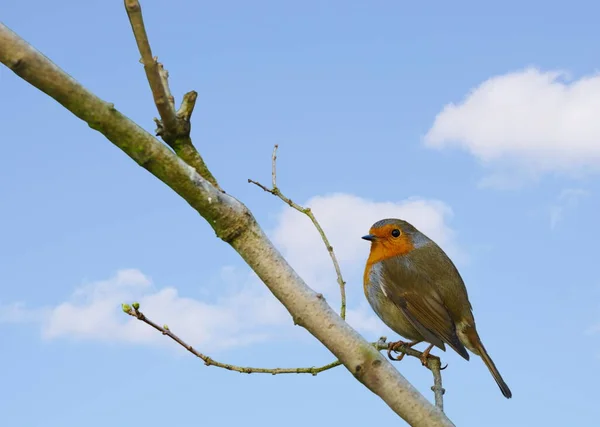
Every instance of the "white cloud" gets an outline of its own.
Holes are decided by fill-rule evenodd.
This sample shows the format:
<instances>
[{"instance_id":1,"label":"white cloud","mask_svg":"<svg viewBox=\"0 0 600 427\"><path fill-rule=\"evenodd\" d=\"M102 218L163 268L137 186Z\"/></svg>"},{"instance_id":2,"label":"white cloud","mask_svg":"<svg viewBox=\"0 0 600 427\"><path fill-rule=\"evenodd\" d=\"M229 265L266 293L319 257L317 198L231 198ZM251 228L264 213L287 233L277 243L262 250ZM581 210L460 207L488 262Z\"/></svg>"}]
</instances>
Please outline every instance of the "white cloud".
<instances>
[{"instance_id":1,"label":"white cloud","mask_svg":"<svg viewBox=\"0 0 600 427\"><path fill-rule=\"evenodd\" d=\"M267 339L274 330L270 327L284 324L289 318L284 309L268 291L252 275L236 274L226 267L223 287L228 290L214 302L208 303L179 295L177 289L170 287L156 289L149 278L137 269L119 270L115 276L106 280L94 282L76 288L68 300L55 306L41 309L27 309L23 306L14 304L0 309L0 322L27 322L36 321L41 323L43 337L47 339L70 338L110 342L127 342L141 344L170 344L167 339L148 326L122 312L121 303L138 301L141 305L141 310L156 322L166 322L173 331L192 345L201 346L203 350L210 351L248 344Z\"/></svg>"},{"instance_id":2,"label":"white cloud","mask_svg":"<svg viewBox=\"0 0 600 427\"><path fill-rule=\"evenodd\" d=\"M459 104L449 104L439 113L424 139L426 146L438 148L455 147L464 149L495 170L493 176L485 180L484 185L504 186L514 184L516 174L520 179L535 177L546 172L562 172L575 174L600 168L600 75L591 75L571 82L565 73L556 71L544 72L535 68L529 68L524 70L490 78L475 88Z\"/></svg>"},{"instance_id":3,"label":"white cloud","mask_svg":"<svg viewBox=\"0 0 600 427\"><path fill-rule=\"evenodd\" d=\"M138 320L128 316L121 311L121 303L138 301L141 305L141 311L154 321L167 323L175 333L191 344L205 351L211 351L249 344L259 341L299 335L300 329L292 327L291 317L252 272L241 273L239 268L223 267L220 273L222 294L209 302L182 295L173 287L156 288L149 277L136 269L121 270L111 278L77 287L67 300L55 306L32 310L17 304L0 308L0 322L37 322L41 324L43 338L49 339L67 338L142 344L171 344L166 338ZM363 296L362 273L370 245L361 238L377 220L387 217L397 217L407 220L435 240L453 256L461 256L454 241L454 234L446 222L452 213L449 207L439 201L414 198L398 202L374 202L344 193L311 198L306 204L312 208L334 247L347 282L348 320L353 326L373 339L390 332L374 315ZM320 236L307 217L285 206L281 210L276 227L271 233L277 246L310 286L325 294L330 304L337 310L339 302L339 293L334 269Z\"/></svg>"},{"instance_id":4,"label":"white cloud","mask_svg":"<svg viewBox=\"0 0 600 427\"><path fill-rule=\"evenodd\" d=\"M551 207L550 212L550 225L553 230L563 218L566 211L575 209L582 198L590 194L588 191L581 189L565 189L560 193L554 206Z\"/></svg>"}]
</instances>

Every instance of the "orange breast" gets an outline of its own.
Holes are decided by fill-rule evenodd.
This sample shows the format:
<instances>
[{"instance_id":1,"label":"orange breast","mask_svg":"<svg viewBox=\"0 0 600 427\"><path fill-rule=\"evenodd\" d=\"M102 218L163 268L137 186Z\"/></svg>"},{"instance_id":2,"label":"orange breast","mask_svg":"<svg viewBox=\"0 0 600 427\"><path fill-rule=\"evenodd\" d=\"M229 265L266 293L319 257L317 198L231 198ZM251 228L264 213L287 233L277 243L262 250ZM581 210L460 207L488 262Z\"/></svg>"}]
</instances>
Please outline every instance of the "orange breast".
<instances>
[{"instance_id":1,"label":"orange breast","mask_svg":"<svg viewBox=\"0 0 600 427\"><path fill-rule=\"evenodd\" d=\"M393 223L379 228L369 230L370 233L376 236L376 240L371 245L370 253L366 265L363 278L364 288L365 294L367 291L367 287L369 283L369 276L373 265L393 257L407 255L415 248L411 237L407 234L403 233L397 238L392 238L392 231L399 227Z\"/></svg>"},{"instance_id":2,"label":"orange breast","mask_svg":"<svg viewBox=\"0 0 600 427\"><path fill-rule=\"evenodd\" d=\"M415 248L410 238L405 235L403 235L398 238L391 240L382 240L372 243L370 253L366 265L363 278L364 287L365 293L369 280L369 276L372 266L377 263L396 256L404 256L410 253Z\"/></svg>"}]
</instances>

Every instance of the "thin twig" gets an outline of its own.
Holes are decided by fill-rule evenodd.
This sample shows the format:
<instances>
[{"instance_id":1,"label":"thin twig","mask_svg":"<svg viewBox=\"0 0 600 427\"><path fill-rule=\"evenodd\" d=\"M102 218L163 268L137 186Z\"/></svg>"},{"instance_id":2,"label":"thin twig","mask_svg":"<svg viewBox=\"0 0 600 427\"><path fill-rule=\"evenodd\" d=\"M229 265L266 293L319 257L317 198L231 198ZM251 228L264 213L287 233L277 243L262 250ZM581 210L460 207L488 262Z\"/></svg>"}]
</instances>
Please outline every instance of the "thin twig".
<instances>
[{"instance_id":1,"label":"thin twig","mask_svg":"<svg viewBox=\"0 0 600 427\"><path fill-rule=\"evenodd\" d=\"M273 149L272 158L272 188L275 189L277 188L276 179L276 166L277 156L278 144L275 144Z\"/></svg>"},{"instance_id":2,"label":"thin twig","mask_svg":"<svg viewBox=\"0 0 600 427\"><path fill-rule=\"evenodd\" d=\"M434 384L431 388L434 393L435 397L435 404L439 409L443 411L443 397L445 390L442 385L441 369L441 363L439 358L429 358L427 362L428 362L428 368L432 371L434 379Z\"/></svg>"},{"instance_id":3,"label":"thin twig","mask_svg":"<svg viewBox=\"0 0 600 427\"><path fill-rule=\"evenodd\" d=\"M267 368L245 367L219 362L204 354L199 352L176 335L166 325L162 327L149 319L139 310L139 305L134 302L133 307L126 304L123 305L123 311L128 314L147 324L173 340L190 352L199 358L203 360L206 366L214 366L241 373L262 373L275 375L280 374L298 374L307 373L315 376L320 373L341 365L341 362L337 361L318 367L286 368Z\"/></svg>"},{"instance_id":4,"label":"thin twig","mask_svg":"<svg viewBox=\"0 0 600 427\"><path fill-rule=\"evenodd\" d=\"M125 313L147 324L171 339L183 347L192 354L204 361L206 366L213 366L241 373L260 373L276 375L281 374L310 374L314 376L320 373L341 365L339 359L328 364L317 367L283 368L268 368L244 367L225 363L217 361L195 349L172 332L167 325L161 326L146 317L139 309L139 303L133 303L131 306L123 303L122 308ZM431 370L434 378L434 384L431 388L435 395L435 404L443 411L443 395L445 390L442 388L441 371L441 363L438 357L430 355L427 360L427 368ZM395 351L420 359L423 353L410 347L401 347ZM389 345L386 341L386 337L381 337L377 342L371 343L375 348L380 351L389 349Z\"/></svg>"},{"instance_id":5,"label":"thin twig","mask_svg":"<svg viewBox=\"0 0 600 427\"><path fill-rule=\"evenodd\" d=\"M345 287L346 283L343 278L339 264L333 248L326 235L310 208L306 208L294 202L290 199L283 195L277 186L276 173L276 166L278 145L275 144L272 155L272 188L270 189L254 180L248 179L248 182L253 184L265 191L279 198L291 207L309 217L315 227L319 233L325 245L330 256L336 272L338 285L340 289L341 301L340 315L344 320L346 316L346 296Z\"/></svg>"}]
</instances>

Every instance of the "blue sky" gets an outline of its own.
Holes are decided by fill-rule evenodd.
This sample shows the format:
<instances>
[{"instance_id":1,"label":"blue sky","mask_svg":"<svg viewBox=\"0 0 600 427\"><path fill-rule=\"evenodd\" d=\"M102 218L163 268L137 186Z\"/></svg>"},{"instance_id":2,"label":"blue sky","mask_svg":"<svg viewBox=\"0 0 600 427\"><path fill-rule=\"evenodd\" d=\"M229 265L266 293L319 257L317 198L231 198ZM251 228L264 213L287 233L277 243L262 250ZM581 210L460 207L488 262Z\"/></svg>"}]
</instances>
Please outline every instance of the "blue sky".
<instances>
[{"instance_id":1,"label":"blue sky","mask_svg":"<svg viewBox=\"0 0 600 427\"><path fill-rule=\"evenodd\" d=\"M269 182L271 147L280 144L279 185L292 199L313 206L339 254L348 283L349 321L369 339L396 336L374 318L362 295L361 273L369 248L360 238L375 220L391 215L404 216L441 244L455 260L467 284L482 339L513 392L514 399L504 400L479 357L467 362L451 351L441 355L450 367L444 372L446 413L457 425L468 426L595 425L599 414L594 378L600 374L600 282L597 272L600 151L598 52L597 3L507 2L493 6L470 2L428 4L385 2L195 2L142 2L153 50L170 72L175 98L194 88L199 94L191 135L222 186L249 206L274 241L308 283L337 305L335 274L309 221L246 182L248 178ZM130 320L118 310L121 301L139 299L145 313L221 361L256 366L304 366L330 362L331 356L305 332L296 327L238 257L184 201L57 103L0 67L0 119L5 162L0 170L0 379L0 424L13 426L101 426L136 422L147 426L252 423L295 426L396 421L397 416L342 368L315 377L242 375L208 367L165 338ZM0 7L3 22L86 86L150 131L155 110L122 2L7 0ZM430 399L430 375L416 360L406 359L396 367Z\"/></svg>"}]
</instances>

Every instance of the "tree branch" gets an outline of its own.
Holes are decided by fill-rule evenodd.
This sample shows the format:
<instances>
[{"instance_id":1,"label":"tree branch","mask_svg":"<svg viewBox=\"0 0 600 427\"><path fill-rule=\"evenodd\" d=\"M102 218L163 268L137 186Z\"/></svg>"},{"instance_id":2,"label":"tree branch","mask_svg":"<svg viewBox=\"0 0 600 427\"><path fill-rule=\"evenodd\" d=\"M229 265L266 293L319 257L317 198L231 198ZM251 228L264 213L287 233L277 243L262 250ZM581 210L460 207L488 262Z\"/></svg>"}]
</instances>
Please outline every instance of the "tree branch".
<instances>
[{"instance_id":1,"label":"tree branch","mask_svg":"<svg viewBox=\"0 0 600 427\"><path fill-rule=\"evenodd\" d=\"M154 101L161 119L154 119L157 126L156 135L161 137L177 154L181 158L218 189L221 190L217 181L206 165L203 159L194 146L190 136L191 126L190 120L197 98L197 92L192 91L185 94L180 109L175 113L174 98L171 93L168 82L168 72L161 63L159 63L157 57L153 57L143 18L141 6L138 0L124 0L125 7L140 54L142 63L153 95Z\"/></svg>"},{"instance_id":2,"label":"tree branch","mask_svg":"<svg viewBox=\"0 0 600 427\"><path fill-rule=\"evenodd\" d=\"M328 364L318 367L282 368L267 368L245 367L219 362L204 354L199 352L172 332L167 325L161 326L149 319L141 312L139 303L133 303L131 306L127 304L122 304L122 310L127 314L147 324L158 331L167 336L194 355L204 361L205 365L209 366L213 366L241 373L260 373L276 375L281 374L310 374L315 376L320 373L341 365L341 361L337 360ZM434 386L431 387L435 394L435 402L437 407L443 410L443 398L444 390L441 383L441 363L438 357L430 355L427 360L427 368L431 370L434 378ZM420 360L423 354L411 347L404 346L395 351L400 352L416 358ZM378 351L387 350L389 347L385 337L381 337L378 341L372 344Z\"/></svg>"},{"instance_id":3,"label":"tree branch","mask_svg":"<svg viewBox=\"0 0 600 427\"><path fill-rule=\"evenodd\" d=\"M436 357L434 358L432 357L427 359L427 367L432 371L434 379L434 384L431 388L434 393L435 401L436 406L441 410L444 411L443 402L443 397L445 390L442 385L441 370L444 368L441 368L441 363L440 359Z\"/></svg>"},{"instance_id":4,"label":"tree branch","mask_svg":"<svg viewBox=\"0 0 600 427\"><path fill-rule=\"evenodd\" d=\"M113 105L97 97L0 22L0 61L20 77L53 98L76 116L103 135L132 159L176 192L210 224L217 236L233 247L293 317L295 323L305 328L337 357L356 379L381 398L396 413L414 427L444 427L453 425L443 412L429 402L371 345L334 312L326 302L302 280L277 250L260 227L247 207L233 197L219 190L150 134L119 112Z\"/></svg>"},{"instance_id":5,"label":"tree branch","mask_svg":"<svg viewBox=\"0 0 600 427\"><path fill-rule=\"evenodd\" d=\"M125 0L125 6L134 35L141 56L141 60L152 92L155 103L161 119L165 132L165 140L169 140L176 135L170 134L177 129L176 116L174 105L174 100L170 92L168 84L168 73L158 61L157 57L153 57L152 52L143 19L141 5L137 0Z\"/></svg>"},{"instance_id":6,"label":"tree branch","mask_svg":"<svg viewBox=\"0 0 600 427\"><path fill-rule=\"evenodd\" d=\"M278 197L292 208L308 216L319 233L324 243L332 261L337 277L337 281L340 289L341 301L340 316L345 320L346 314L346 295L345 288L346 282L344 281L338 261L332 246L329 241L325 233L310 208L305 208L297 204L290 199L283 195L277 186L276 177L276 165L278 145L275 145L272 154L272 188L270 189L254 180L248 179L248 182L254 184L270 194Z\"/></svg>"},{"instance_id":7,"label":"tree branch","mask_svg":"<svg viewBox=\"0 0 600 427\"><path fill-rule=\"evenodd\" d=\"M172 332L167 325L160 326L145 316L139 309L139 303L133 303L131 306L127 304L123 304L122 308L125 313L147 324L171 339L183 347L192 354L204 361L205 366L214 366L228 370L243 373L262 373L275 375L280 374L301 374L305 373L315 375L341 365L341 363L337 360L324 366L316 367L286 368L267 368L245 367L219 362L204 354L199 352Z\"/></svg>"}]
</instances>

